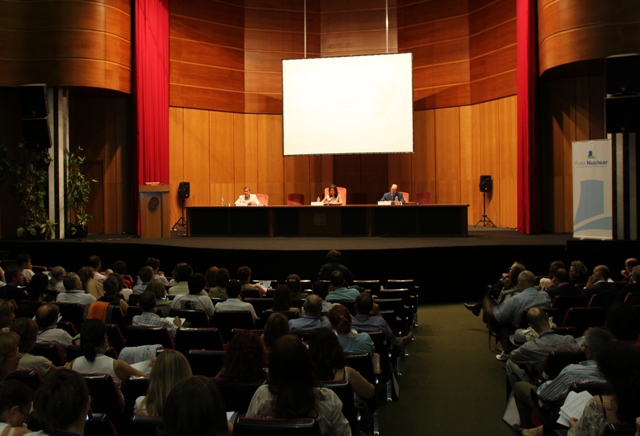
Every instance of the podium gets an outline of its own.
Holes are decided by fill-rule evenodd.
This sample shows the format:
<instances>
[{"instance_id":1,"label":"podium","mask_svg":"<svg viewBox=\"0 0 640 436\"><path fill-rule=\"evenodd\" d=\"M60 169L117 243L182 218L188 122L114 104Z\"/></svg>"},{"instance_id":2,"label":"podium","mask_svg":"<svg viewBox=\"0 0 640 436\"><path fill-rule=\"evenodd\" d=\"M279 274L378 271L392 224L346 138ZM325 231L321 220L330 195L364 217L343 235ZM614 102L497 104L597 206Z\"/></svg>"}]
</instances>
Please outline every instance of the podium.
<instances>
[{"instance_id":1,"label":"podium","mask_svg":"<svg viewBox=\"0 0 640 436\"><path fill-rule=\"evenodd\" d=\"M170 220L170 211L169 184L165 185L145 185L139 186L140 233L141 238L169 238L171 225Z\"/></svg>"}]
</instances>

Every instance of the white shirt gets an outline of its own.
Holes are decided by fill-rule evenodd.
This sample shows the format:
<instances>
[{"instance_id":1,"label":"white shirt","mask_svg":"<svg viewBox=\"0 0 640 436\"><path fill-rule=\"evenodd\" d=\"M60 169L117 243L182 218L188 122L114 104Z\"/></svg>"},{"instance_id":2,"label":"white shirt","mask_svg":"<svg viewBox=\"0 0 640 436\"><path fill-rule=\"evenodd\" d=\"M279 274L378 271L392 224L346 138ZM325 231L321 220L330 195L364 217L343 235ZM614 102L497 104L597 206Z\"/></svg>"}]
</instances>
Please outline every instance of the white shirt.
<instances>
[{"instance_id":1,"label":"white shirt","mask_svg":"<svg viewBox=\"0 0 640 436\"><path fill-rule=\"evenodd\" d=\"M255 312L253 305L242 301L237 298L230 298L225 301L219 303L215 305L215 311L236 311L243 310L251 312L254 319L255 320L259 319L258 318Z\"/></svg>"},{"instance_id":2,"label":"white shirt","mask_svg":"<svg viewBox=\"0 0 640 436\"><path fill-rule=\"evenodd\" d=\"M249 199L246 199L244 194L242 194L235 203L236 205L240 205L240 204L244 205L248 205L252 203L256 205L260 205L260 203L256 195L251 193Z\"/></svg>"},{"instance_id":3,"label":"white shirt","mask_svg":"<svg viewBox=\"0 0 640 436\"><path fill-rule=\"evenodd\" d=\"M86 293L82 290L66 290L65 293L59 293L55 301L63 303L80 303L86 306L96 301L95 297L91 295Z\"/></svg>"}]
</instances>

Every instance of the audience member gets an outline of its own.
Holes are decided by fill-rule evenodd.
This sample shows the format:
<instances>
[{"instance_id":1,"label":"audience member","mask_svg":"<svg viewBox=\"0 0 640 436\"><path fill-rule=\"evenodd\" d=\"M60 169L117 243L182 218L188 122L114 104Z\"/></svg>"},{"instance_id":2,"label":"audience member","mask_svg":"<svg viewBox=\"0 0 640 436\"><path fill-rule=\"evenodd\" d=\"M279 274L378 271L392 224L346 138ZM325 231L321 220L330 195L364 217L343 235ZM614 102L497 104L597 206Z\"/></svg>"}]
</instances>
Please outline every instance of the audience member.
<instances>
[{"instance_id":1,"label":"audience member","mask_svg":"<svg viewBox=\"0 0 640 436\"><path fill-rule=\"evenodd\" d=\"M626 268L621 271L622 279L623 281L630 282L634 281L632 277L632 271L634 267L639 265L638 259L634 258L628 258L625 262L625 267Z\"/></svg>"},{"instance_id":2,"label":"audience member","mask_svg":"<svg viewBox=\"0 0 640 436\"><path fill-rule=\"evenodd\" d=\"M355 300L356 315L352 321L353 327L357 330L382 330L390 347L396 348L397 350L402 351L413 337L413 332L409 332L409 334L403 337L396 338L385 320L381 315L377 304L375 304L371 295L367 293L361 293Z\"/></svg>"},{"instance_id":3,"label":"audience member","mask_svg":"<svg viewBox=\"0 0 640 436\"><path fill-rule=\"evenodd\" d=\"M17 303L27 299L28 297L27 293L24 287L24 277L20 272L20 268L16 265L11 265L6 269L5 273L6 285L0 288L0 299L13 300Z\"/></svg>"},{"instance_id":4,"label":"audience member","mask_svg":"<svg viewBox=\"0 0 640 436\"><path fill-rule=\"evenodd\" d=\"M56 301L62 303L79 303L86 306L97 300L93 295L88 294L83 290L81 281L78 275L74 273L69 273L63 281L66 292L58 294Z\"/></svg>"},{"instance_id":5,"label":"audience member","mask_svg":"<svg viewBox=\"0 0 640 436\"><path fill-rule=\"evenodd\" d=\"M38 331L38 327L35 321L29 318L20 317L15 320L10 329L20 336L19 351L22 356L18 365L18 370L38 371L43 376L51 369L57 369L50 360L42 356L29 354L35 348Z\"/></svg>"},{"instance_id":6,"label":"audience member","mask_svg":"<svg viewBox=\"0 0 640 436\"><path fill-rule=\"evenodd\" d=\"M46 293L48 285L49 279L44 273L38 272L33 275L29 283L26 287L27 299L31 301L51 301L54 299Z\"/></svg>"},{"instance_id":7,"label":"audience member","mask_svg":"<svg viewBox=\"0 0 640 436\"><path fill-rule=\"evenodd\" d=\"M640 264L633 267L631 274L631 278L629 282L622 289L620 294L625 295L628 293L640 293Z\"/></svg>"},{"instance_id":8,"label":"audience member","mask_svg":"<svg viewBox=\"0 0 640 436\"><path fill-rule=\"evenodd\" d=\"M301 318L288 320L290 330L311 330L319 328L325 328L331 330L332 328L331 323L330 323L322 318L323 301L318 295L312 294L306 298L303 304L304 316Z\"/></svg>"},{"instance_id":9,"label":"audience member","mask_svg":"<svg viewBox=\"0 0 640 436\"><path fill-rule=\"evenodd\" d=\"M273 345L269 360L269 384L260 386L256 391L249 406L246 417L291 419L312 417L319 422L321 434L326 435L346 436L351 434L348 422L342 413L342 403L334 392L326 388L318 388L313 372L314 365L308 350L298 337L292 335L288 335L281 338Z\"/></svg>"},{"instance_id":10,"label":"audience member","mask_svg":"<svg viewBox=\"0 0 640 436\"><path fill-rule=\"evenodd\" d=\"M16 303L12 300L8 300L0 299L0 332L8 332L11 325L15 317L14 313L17 307Z\"/></svg>"},{"instance_id":11,"label":"audience member","mask_svg":"<svg viewBox=\"0 0 640 436\"><path fill-rule=\"evenodd\" d=\"M274 293L274 297L273 304L272 308L267 310L271 312L292 312L296 313L300 316L300 309L293 306L292 301L291 293L289 289L286 285L280 285L276 287Z\"/></svg>"},{"instance_id":12,"label":"audience member","mask_svg":"<svg viewBox=\"0 0 640 436\"><path fill-rule=\"evenodd\" d=\"M174 275L174 279L177 283L171 286L168 291L169 295L174 295L189 294L188 282L193 273L193 270L191 266L185 263L181 264L176 266L176 274Z\"/></svg>"},{"instance_id":13,"label":"audience member","mask_svg":"<svg viewBox=\"0 0 640 436\"><path fill-rule=\"evenodd\" d=\"M350 270L345 266L341 264L341 252L334 250L330 250L326 255L326 259L327 263L322 266L319 271L317 280L330 280L331 274L334 271L341 271L346 281L349 285L353 284L354 277Z\"/></svg>"},{"instance_id":14,"label":"audience member","mask_svg":"<svg viewBox=\"0 0 640 436\"><path fill-rule=\"evenodd\" d=\"M113 271L121 275L123 279L124 283L124 289L132 290L134 284L131 276L127 274L127 266L125 262L121 260L118 260L113 263L112 268ZM128 300L128 295L126 297Z\"/></svg>"},{"instance_id":15,"label":"audience member","mask_svg":"<svg viewBox=\"0 0 640 436\"><path fill-rule=\"evenodd\" d=\"M610 276L609 268L605 265L597 265L594 269L592 274L589 279L583 292L584 295L606 295L618 293L618 290L614 283L609 282Z\"/></svg>"},{"instance_id":16,"label":"audience member","mask_svg":"<svg viewBox=\"0 0 640 436\"><path fill-rule=\"evenodd\" d=\"M122 289L121 284L122 276L116 273L110 275L104 280L103 285L104 291L104 295L96 301L106 302L115 306L119 306L122 311L125 315L129 306L120 296L120 292Z\"/></svg>"},{"instance_id":17,"label":"audience member","mask_svg":"<svg viewBox=\"0 0 640 436\"><path fill-rule=\"evenodd\" d=\"M159 270L160 265L160 261L156 258L150 257L145 261L145 265L151 267L153 271L153 278L161 281L165 286L169 286L169 282L166 278L163 272Z\"/></svg>"},{"instance_id":18,"label":"audience member","mask_svg":"<svg viewBox=\"0 0 640 436\"><path fill-rule=\"evenodd\" d=\"M163 410L165 402L171 391L181 380L192 377L192 372L189 363L185 357L181 352L171 349L165 349L155 360L150 375L149 385L146 396L141 396L136 399L134 409L134 413L138 415L143 415L160 416Z\"/></svg>"},{"instance_id":19,"label":"audience member","mask_svg":"<svg viewBox=\"0 0 640 436\"><path fill-rule=\"evenodd\" d=\"M3 383L8 375L16 371L20 360L22 356L18 349L20 341L19 335L12 331L0 332L0 385Z\"/></svg>"},{"instance_id":20,"label":"audience member","mask_svg":"<svg viewBox=\"0 0 640 436\"><path fill-rule=\"evenodd\" d=\"M217 285L217 274L220 268L213 266L206 270L205 277L205 281L204 292L208 295L212 289L214 289Z\"/></svg>"},{"instance_id":21,"label":"audience member","mask_svg":"<svg viewBox=\"0 0 640 436\"><path fill-rule=\"evenodd\" d=\"M240 282L242 290L257 290L261 298L266 295L266 291L263 287L258 284L251 283L252 270L247 266L241 266L237 271L237 280Z\"/></svg>"},{"instance_id":22,"label":"audience member","mask_svg":"<svg viewBox=\"0 0 640 436\"><path fill-rule=\"evenodd\" d=\"M142 326L165 327L173 338L175 338L177 333L178 328L182 327L182 323L179 317L176 317L171 321L164 317L159 316L156 312L156 297L151 291L145 291L140 295L138 305L142 309L143 313L140 315L133 316L132 325L137 326Z\"/></svg>"},{"instance_id":23,"label":"audience member","mask_svg":"<svg viewBox=\"0 0 640 436\"><path fill-rule=\"evenodd\" d=\"M501 279L495 284L489 287L489 289L480 302L473 304L464 303L464 307L471 312L478 317L483 306L484 299L488 296L496 300L496 302L501 303L516 293L520 291L518 284L518 277L520 273L526 270L526 267L522 264L518 262L514 262L510 267L508 273L503 273Z\"/></svg>"},{"instance_id":24,"label":"audience member","mask_svg":"<svg viewBox=\"0 0 640 436\"><path fill-rule=\"evenodd\" d=\"M225 358L222 368L215 378L237 383L263 381L266 379L266 359L265 350L259 337L255 333L246 330L235 333L227 345Z\"/></svg>"},{"instance_id":25,"label":"audience member","mask_svg":"<svg viewBox=\"0 0 640 436\"><path fill-rule=\"evenodd\" d=\"M571 284L575 286L584 286L587 282L589 278L588 270L585 264L578 260L576 260L571 262L569 271L571 279Z\"/></svg>"},{"instance_id":26,"label":"audience member","mask_svg":"<svg viewBox=\"0 0 640 436\"><path fill-rule=\"evenodd\" d=\"M33 400L33 392L27 385L19 381L10 380L0 384L0 436L21 436L31 431L23 427L24 423L29 419Z\"/></svg>"},{"instance_id":27,"label":"audience member","mask_svg":"<svg viewBox=\"0 0 640 436\"><path fill-rule=\"evenodd\" d=\"M545 290L549 296L552 303L556 296L562 296L579 295L580 293L579 289L570 284L571 280L569 272L565 269L557 269L554 273L550 287Z\"/></svg>"},{"instance_id":28,"label":"audience member","mask_svg":"<svg viewBox=\"0 0 640 436\"><path fill-rule=\"evenodd\" d=\"M335 270L330 275L329 293L326 298L326 302L333 302L337 303L348 302L355 302L355 300L360 293L357 289L349 288L346 287L345 275L342 271Z\"/></svg>"},{"instance_id":29,"label":"audience member","mask_svg":"<svg viewBox=\"0 0 640 436\"><path fill-rule=\"evenodd\" d=\"M133 288L133 294L140 294L146 291L146 289L149 283L153 278L153 269L149 266L143 266L138 273L138 282Z\"/></svg>"},{"instance_id":30,"label":"audience member","mask_svg":"<svg viewBox=\"0 0 640 436\"><path fill-rule=\"evenodd\" d=\"M38 325L39 331L36 342L45 344L52 343L57 345L65 355L68 346L72 345L72 338L66 330L57 328L57 326L59 315L59 306L53 303L48 303L40 306L36 313L36 321Z\"/></svg>"},{"instance_id":31,"label":"audience member","mask_svg":"<svg viewBox=\"0 0 640 436\"><path fill-rule=\"evenodd\" d=\"M211 436L219 436L224 434L231 433L231 426L228 422L223 398L216 384L211 379L200 376L194 376L182 380L172 389L164 404L162 416L163 421L158 431L158 436L183 436L188 435Z\"/></svg>"},{"instance_id":32,"label":"audience member","mask_svg":"<svg viewBox=\"0 0 640 436\"><path fill-rule=\"evenodd\" d=\"M286 315L277 312L270 315L265 325L263 333L261 337L264 347L269 351L277 339L290 333L289 319Z\"/></svg>"},{"instance_id":33,"label":"audience member","mask_svg":"<svg viewBox=\"0 0 640 436\"><path fill-rule=\"evenodd\" d=\"M286 278L285 285L290 289L292 299L305 299L309 294L306 292L302 291L301 286L301 282L300 277L296 274L291 274Z\"/></svg>"},{"instance_id":34,"label":"audience member","mask_svg":"<svg viewBox=\"0 0 640 436\"><path fill-rule=\"evenodd\" d=\"M104 292L102 283L94 279L95 274L93 269L89 266L85 266L78 270L78 275L80 278L82 285L82 289L87 293L93 296L96 300L103 296Z\"/></svg>"},{"instance_id":35,"label":"audience member","mask_svg":"<svg viewBox=\"0 0 640 436\"><path fill-rule=\"evenodd\" d=\"M63 282L64 278L67 274L65 269L61 266L55 266L50 272L51 277L48 284L48 290L54 290L60 293L65 291Z\"/></svg>"},{"instance_id":36,"label":"audience member","mask_svg":"<svg viewBox=\"0 0 640 436\"><path fill-rule=\"evenodd\" d=\"M219 268L216 274L215 281L217 285L209 290L209 297L211 298L224 299L228 298L227 291L227 286L229 282L230 278L229 271L225 268Z\"/></svg>"},{"instance_id":37,"label":"audience member","mask_svg":"<svg viewBox=\"0 0 640 436\"><path fill-rule=\"evenodd\" d=\"M243 302L240 294L241 292L241 283L237 280L230 280L227 286L228 300L220 302L215 305L215 311L235 311L242 310L251 312L251 313L255 321L258 318L253 307L250 303Z\"/></svg>"},{"instance_id":38,"label":"audience member","mask_svg":"<svg viewBox=\"0 0 640 436\"><path fill-rule=\"evenodd\" d=\"M34 274L32 262L31 255L26 253L20 253L16 258L16 265L19 269L20 273L24 278L23 282L27 283L30 281Z\"/></svg>"},{"instance_id":39,"label":"audience member","mask_svg":"<svg viewBox=\"0 0 640 436\"><path fill-rule=\"evenodd\" d=\"M340 344L345 352L366 352L372 355L375 350L373 342L368 333L357 333L352 330L352 317L348 310L343 305L336 305L328 312L328 318L337 334Z\"/></svg>"},{"instance_id":40,"label":"audience member","mask_svg":"<svg viewBox=\"0 0 640 436\"><path fill-rule=\"evenodd\" d=\"M321 298L322 302L322 313L326 313L334 306L340 303L335 303L327 302L326 299L328 295L328 286L325 282L321 281L317 281L313 284L312 293ZM305 315L304 308L304 304L302 314Z\"/></svg>"},{"instance_id":41,"label":"audience member","mask_svg":"<svg viewBox=\"0 0 640 436\"><path fill-rule=\"evenodd\" d=\"M169 316L171 307L171 301L167 299L166 288L164 284L160 280L156 279L152 279L147 285L146 290L152 292L156 299L156 309L160 309L165 317Z\"/></svg>"},{"instance_id":42,"label":"audience member","mask_svg":"<svg viewBox=\"0 0 640 436\"><path fill-rule=\"evenodd\" d=\"M202 310L206 313L208 317L212 317L214 313L214 306L209 295L204 293L205 277L200 273L194 273L188 280L188 287L189 293L185 294L177 295L174 299L171 305L172 308L187 310Z\"/></svg>"},{"instance_id":43,"label":"audience member","mask_svg":"<svg viewBox=\"0 0 640 436\"><path fill-rule=\"evenodd\" d=\"M96 255L93 255L89 257L88 266L92 268L93 272L93 279L98 283L103 283L107 276L113 272L108 269L106 271L102 271L102 266L100 257ZM84 284L84 279L83 282Z\"/></svg>"}]
</instances>

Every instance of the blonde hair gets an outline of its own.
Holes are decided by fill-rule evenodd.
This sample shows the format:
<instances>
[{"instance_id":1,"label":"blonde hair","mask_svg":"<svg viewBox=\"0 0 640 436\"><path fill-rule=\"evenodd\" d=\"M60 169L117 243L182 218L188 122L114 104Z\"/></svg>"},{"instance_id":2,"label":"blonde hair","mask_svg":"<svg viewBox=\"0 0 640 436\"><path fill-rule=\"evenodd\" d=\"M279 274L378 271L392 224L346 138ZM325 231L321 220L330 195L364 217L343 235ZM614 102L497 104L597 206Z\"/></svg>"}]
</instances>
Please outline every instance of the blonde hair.
<instances>
[{"instance_id":1,"label":"blonde hair","mask_svg":"<svg viewBox=\"0 0 640 436\"><path fill-rule=\"evenodd\" d=\"M352 317L350 313L346 307L339 304L332 307L328 313L328 318L333 327L339 334L346 335L351 331Z\"/></svg>"},{"instance_id":2,"label":"blonde hair","mask_svg":"<svg viewBox=\"0 0 640 436\"><path fill-rule=\"evenodd\" d=\"M158 279L152 279L147 285L146 290L150 291L154 294L156 299L160 299L164 298L166 293L165 289L165 285Z\"/></svg>"},{"instance_id":3,"label":"blonde hair","mask_svg":"<svg viewBox=\"0 0 640 436\"><path fill-rule=\"evenodd\" d=\"M150 381L148 391L146 397L142 400L141 405L146 408L148 414L158 416L162 415L164 403L175 385L182 380L192 376L192 372L189 364L186 358L181 352L171 349L165 349L157 358L154 363L150 376Z\"/></svg>"},{"instance_id":4,"label":"blonde hair","mask_svg":"<svg viewBox=\"0 0 640 436\"><path fill-rule=\"evenodd\" d=\"M0 299L0 328L10 327L14 318L15 304L12 300L4 300Z\"/></svg>"}]
</instances>

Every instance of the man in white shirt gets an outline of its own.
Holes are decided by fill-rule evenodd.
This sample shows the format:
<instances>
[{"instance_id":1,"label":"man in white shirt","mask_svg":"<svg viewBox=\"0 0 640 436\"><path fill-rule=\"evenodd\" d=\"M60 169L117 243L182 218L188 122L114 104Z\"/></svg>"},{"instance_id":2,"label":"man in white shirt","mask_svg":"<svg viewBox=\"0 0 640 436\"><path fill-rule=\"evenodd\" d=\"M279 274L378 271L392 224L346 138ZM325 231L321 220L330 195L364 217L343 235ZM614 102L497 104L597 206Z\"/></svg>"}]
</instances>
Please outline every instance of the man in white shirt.
<instances>
[{"instance_id":1,"label":"man in white shirt","mask_svg":"<svg viewBox=\"0 0 640 436\"><path fill-rule=\"evenodd\" d=\"M202 292L205 285L205 278L203 274L199 273L195 273L189 278L188 282L189 294L185 294L177 295L174 299L171 306L173 308L191 310L201 310L205 311L208 317L213 316L215 310L211 299L208 294L203 295Z\"/></svg>"},{"instance_id":2,"label":"man in white shirt","mask_svg":"<svg viewBox=\"0 0 640 436\"><path fill-rule=\"evenodd\" d=\"M45 344L52 343L59 346L63 353L65 353L68 346L72 345L72 338L67 331L57 328L57 326L59 315L59 307L53 303L46 303L39 307L36 314L36 321L39 328L39 332L36 341L39 344Z\"/></svg>"},{"instance_id":3,"label":"man in white shirt","mask_svg":"<svg viewBox=\"0 0 640 436\"><path fill-rule=\"evenodd\" d=\"M82 283L78 275L74 273L69 273L63 281L66 292L58 294L56 301L63 303L80 303L86 306L96 301L95 297L85 292L82 288Z\"/></svg>"},{"instance_id":4,"label":"man in white shirt","mask_svg":"<svg viewBox=\"0 0 640 436\"><path fill-rule=\"evenodd\" d=\"M260 204L259 200L255 194L251 194L250 189L247 185L245 188L244 186L244 193L236 200L235 204L238 205L252 205L259 206Z\"/></svg>"},{"instance_id":5,"label":"man in white shirt","mask_svg":"<svg viewBox=\"0 0 640 436\"><path fill-rule=\"evenodd\" d=\"M226 311L236 311L243 310L251 312L254 320L257 320L258 318L253 307L250 303L243 302L240 295L241 285L238 280L230 280L227 286L227 291L228 299L215 305L215 312Z\"/></svg>"}]
</instances>

